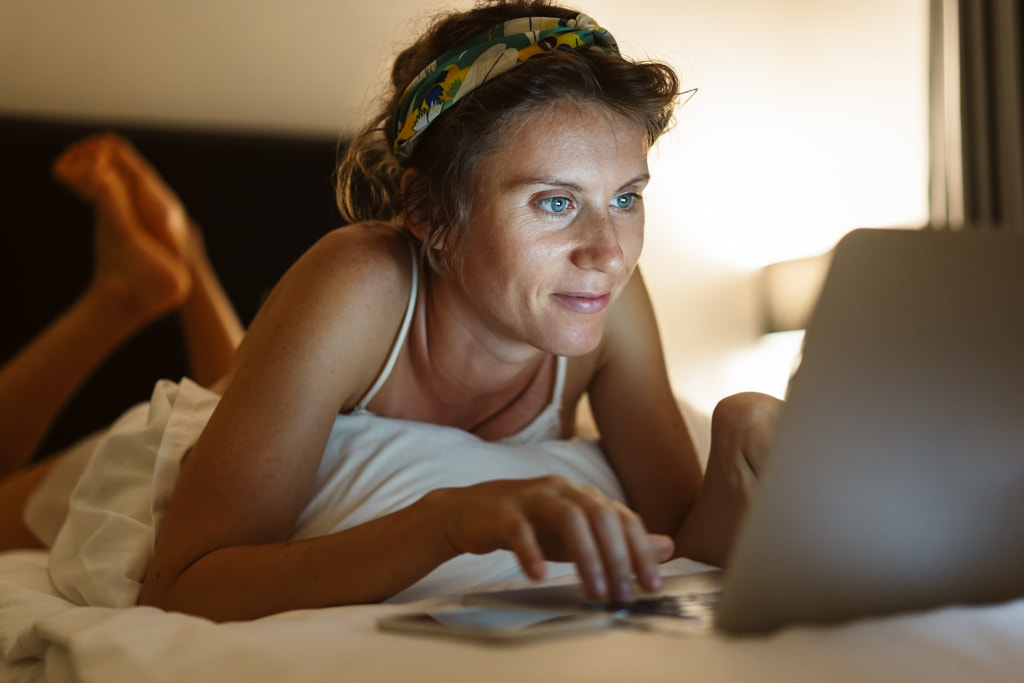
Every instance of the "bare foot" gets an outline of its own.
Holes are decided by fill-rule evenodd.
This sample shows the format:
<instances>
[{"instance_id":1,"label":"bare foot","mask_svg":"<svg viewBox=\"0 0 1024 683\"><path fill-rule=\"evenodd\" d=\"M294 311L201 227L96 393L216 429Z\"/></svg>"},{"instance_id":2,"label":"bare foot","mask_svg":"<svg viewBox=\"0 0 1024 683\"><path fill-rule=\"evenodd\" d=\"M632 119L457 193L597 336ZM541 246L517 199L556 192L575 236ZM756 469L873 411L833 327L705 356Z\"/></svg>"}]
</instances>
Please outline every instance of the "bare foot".
<instances>
[{"instance_id":1,"label":"bare foot","mask_svg":"<svg viewBox=\"0 0 1024 683\"><path fill-rule=\"evenodd\" d=\"M133 145L121 138L111 136L110 151L114 166L129 188L132 199L140 218L150 232L178 254L182 259L191 264L195 248L202 244L201 234L187 213L176 193L168 186L160 175L138 152Z\"/></svg>"},{"instance_id":2,"label":"bare foot","mask_svg":"<svg viewBox=\"0 0 1024 683\"><path fill-rule=\"evenodd\" d=\"M97 158L102 154L102 150L107 143L101 142L106 135L88 138L73 145L63 152L53 165L53 173L56 179L60 181L73 191L82 199L89 203L96 203L98 187L95 181L95 169Z\"/></svg>"},{"instance_id":3,"label":"bare foot","mask_svg":"<svg viewBox=\"0 0 1024 683\"><path fill-rule=\"evenodd\" d=\"M147 230L139 219L127 185L105 153L96 157L91 173L82 173L78 178L89 191L96 206L95 237L95 259L92 288L103 296L130 326L139 327L183 305L190 293L192 282L188 267L181 258Z\"/></svg>"},{"instance_id":4,"label":"bare foot","mask_svg":"<svg viewBox=\"0 0 1024 683\"><path fill-rule=\"evenodd\" d=\"M196 251L203 248L201 234L188 215L179 199L154 168L143 158L129 141L115 134L108 133L90 137L68 148L54 165L54 175L86 201L94 202L98 200L96 182L92 169L97 159L106 158L127 189L130 201L138 218L146 230L187 263L191 264L196 256Z\"/></svg>"}]
</instances>

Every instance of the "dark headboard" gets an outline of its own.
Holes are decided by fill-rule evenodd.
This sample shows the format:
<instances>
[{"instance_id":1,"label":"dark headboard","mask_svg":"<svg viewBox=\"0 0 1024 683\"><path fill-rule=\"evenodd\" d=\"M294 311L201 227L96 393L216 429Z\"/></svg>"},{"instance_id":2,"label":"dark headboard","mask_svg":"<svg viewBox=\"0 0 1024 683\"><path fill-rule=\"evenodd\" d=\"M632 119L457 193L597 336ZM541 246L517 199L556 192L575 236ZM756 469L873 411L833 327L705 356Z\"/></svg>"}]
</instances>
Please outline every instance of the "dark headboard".
<instances>
[{"instance_id":1,"label":"dark headboard","mask_svg":"<svg viewBox=\"0 0 1024 683\"><path fill-rule=\"evenodd\" d=\"M249 323L266 294L294 260L324 233L341 224L334 206L332 175L338 140L237 133L99 125L0 117L0 198L3 209L0 231L0 292L6 302L0 334L0 362L6 362L80 293L91 277L92 219L91 209L51 179L50 164L70 143L95 132L113 130L128 138L157 167L203 229L210 257L244 323ZM48 453L93 430L106 425L133 404L148 398L155 380L165 377L177 380L188 371L177 317L169 316L140 333L99 369L60 417L41 453Z\"/></svg>"}]
</instances>

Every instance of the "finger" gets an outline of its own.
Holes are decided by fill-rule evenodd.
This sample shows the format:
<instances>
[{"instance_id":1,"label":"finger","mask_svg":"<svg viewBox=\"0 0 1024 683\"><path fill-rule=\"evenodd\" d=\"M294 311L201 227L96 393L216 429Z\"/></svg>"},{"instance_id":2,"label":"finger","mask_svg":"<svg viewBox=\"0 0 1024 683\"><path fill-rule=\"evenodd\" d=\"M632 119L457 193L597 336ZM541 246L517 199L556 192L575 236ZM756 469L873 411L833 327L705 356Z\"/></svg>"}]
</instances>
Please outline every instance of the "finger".
<instances>
[{"instance_id":1,"label":"finger","mask_svg":"<svg viewBox=\"0 0 1024 683\"><path fill-rule=\"evenodd\" d=\"M675 544L673 539L667 535L648 533L648 538L650 543L657 563L662 563L667 561L672 558L675 548Z\"/></svg>"},{"instance_id":2,"label":"finger","mask_svg":"<svg viewBox=\"0 0 1024 683\"><path fill-rule=\"evenodd\" d=\"M565 548L571 561L576 565L578 574L588 596L593 599L604 600L608 598L608 582L604 569L602 554L594 535L590 521L583 509L577 502L566 498L554 498L547 503L550 509L545 516L554 521L556 533L561 545Z\"/></svg>"},{"instance_id":3,"label":"finger","mask_svg":"<svg viewBox=\"0 0 1024 683\"><path fill-rule=\"evenodd\" d=\"M623 525L633 563L632 567L641 588L646 591L655 592L661 589L661 582L659 560L671 554L672 546L671 538L663 536L654 536L648 533L639 517L630 510L624 510Z\"/></svg>"},{"instance_id":4,"label":"finger","mask_svg":"<svg viewBox=\"0 0 1024 683\"><path fill-rule=\"evenodd\" d=\"M596 504L589 509L588 517L601 554L603 564L608 578L609 598L615 601L624 602L630 600L632 596L631 582L634 565L641 564L635 557L634 541L627 539L627 532L619 511L613 507L602 504Z\"/></svg>"},{"instance_id":5,"label":"finger","mask_svg":"<svg viewBox=\"0 0 1024 683\"><path fill-rule=\"evenodd\" d=\"M511 523L511 532L506 534L507 547L515 554L525 575L532 580L542 580L546 574L546 561L532 525L524 519L520 518Z\"/></svg>"},{"instance_id":6,"label":"finger","mask_svg":"<svg viewBox=\"0 0 1024 683\"><path fill-rule=\"evenodd\" d=\"M656 590L660 579L656 559L645 529L637 514L621 503L608 497L598 489L584 486L574 488L575 495L580 505L586 510L593 534L600 552L609 587L609 596L612 600L624 602L633 599L632 579L635 573L646 590Z\"/></svg>"},{"instance_id":7,"label":"finger","mask_svg":"<svg viewBox=\"0 0 1024 683\"><path fill-rule=\"evenodd\" d=\"M573 507L571 519L573 526L565 538L571 539L570 552L576 563L582 580L592 597L617 601L629 601L632 593L631 585L633 562L630 545L626 538L621 519L622 513L631 514L623 505L610 499L598 490L591 487L566 484L561 493Z\"/></svg>"}]
</instances>

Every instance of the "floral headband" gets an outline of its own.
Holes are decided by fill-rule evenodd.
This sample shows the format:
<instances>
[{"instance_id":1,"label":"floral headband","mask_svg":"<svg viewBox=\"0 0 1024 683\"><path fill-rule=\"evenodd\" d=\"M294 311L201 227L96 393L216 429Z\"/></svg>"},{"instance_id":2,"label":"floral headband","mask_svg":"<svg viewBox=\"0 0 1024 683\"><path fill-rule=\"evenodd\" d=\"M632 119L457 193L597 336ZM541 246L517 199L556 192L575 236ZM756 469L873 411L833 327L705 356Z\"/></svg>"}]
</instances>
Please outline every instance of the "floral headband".
<instances>
[{"instance_id":1,"label":"floral headband","mask_svg":"<svg viewBox=\"0 0 1024 683\"><path fill-rule=\"evenodd\" d=\"M395 136L394 153L400 167L405 167L420 134L441 114L467 93L538 54L552 50L594 49L618 56L619 50L611 34L597 25L590 17L582 14L573 19L527 17L510 20L474 37L457 48L444 54L420 72L405 90L392 121Z\"/></svg>"}]
</instances>

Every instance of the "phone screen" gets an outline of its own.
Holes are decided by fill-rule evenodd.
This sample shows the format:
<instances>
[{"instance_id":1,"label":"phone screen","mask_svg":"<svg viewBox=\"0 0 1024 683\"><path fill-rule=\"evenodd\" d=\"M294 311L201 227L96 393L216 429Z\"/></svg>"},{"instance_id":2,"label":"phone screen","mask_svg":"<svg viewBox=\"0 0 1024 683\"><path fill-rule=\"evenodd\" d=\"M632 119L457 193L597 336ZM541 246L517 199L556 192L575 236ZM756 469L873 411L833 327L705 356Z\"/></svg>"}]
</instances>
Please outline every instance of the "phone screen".
<instances>
[{"instance_id":1,"label":"phone screen","mask_svg":"<svg viewBox=\"0 0 1024 683\"><path fill-rule=\"evenodd\" d=\"M607 613L565 610L500 608L470 606L445 609L427 612L384 617L378 623L380 628L387 630L436 634L490 640L512 640L589 631L607 628L613 624L613 618Z\"/></svg>"}]
</instances>

